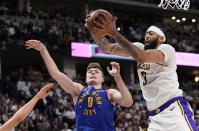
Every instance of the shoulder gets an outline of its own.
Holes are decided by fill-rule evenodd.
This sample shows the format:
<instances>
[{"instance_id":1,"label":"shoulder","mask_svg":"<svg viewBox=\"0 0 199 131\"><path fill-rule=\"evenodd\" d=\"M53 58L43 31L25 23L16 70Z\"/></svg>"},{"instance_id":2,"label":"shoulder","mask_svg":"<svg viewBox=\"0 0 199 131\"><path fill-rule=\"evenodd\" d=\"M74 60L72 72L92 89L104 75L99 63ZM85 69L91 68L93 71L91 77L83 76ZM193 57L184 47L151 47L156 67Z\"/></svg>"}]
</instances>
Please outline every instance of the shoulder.
<instances>
[{"instance_id":1,"label":"shoulder","mask_svg":"<svg viewBox=\"0 0 199 131\"><path fill-rule=\"evenodd\" d=\"M175 53L175 51L174 47L168 44L161 44L160 47L159 45L157 49L166 49L170 51L174 51Z\"/></svg>"},{"instance_id":2,"label":"shoulder","mask_svg":"<svg viewBox=\"0 0 199 131\"><path fill-rule=\"evenodd\" d=\"M121 98L121 95L119 91L115 89L108 89L107 91L107 95L110 102L114 105L116 104L116 99Z\"/></svg>"},{"instance_id":3,"label":"shoulder","mask_svg":"<svg viewBox=\"0 0 199 131\"><path fill-rule=\"evenodd\" d=\"M108 89L107 91L107 95L111 98L108 99L115 99L115 97L120 97L121 95L121 94L118 90L114 89Z\"/></svg>"},{"instance_id":4,"label":"shoulder","mask_svg":"<svg viewBox=\"0 0 199 131\"><path fill-rule=\"evenodd\" d=\"M158 46L157 50L160 50L164 55L164 63L170 64L168 63L172 64L170 63L175 63L176 59L175 58L175 51L174 47L170 46L172 45L167 44L163 44L159 46Z\"/></svg>"},{"instance_id":5,"label":"shoulder","mask_svg":"<svg viewBox=\"0 0 199 131\"><path fill-rule=\"evenodd\" d=\"M162 47L167 48L171 48L175 50L174 47L169 44L162 44L157 48L161 47L160 48Z\"/></svg>"},{"instance_id":6,"label":"shoulder","mask_svg":"<svg viewBox=\"0 0 199 131\"><path fill-rule=\"evenodd\" d=\"M84 86L82 84L74 82L74 84L77 89L75 96L78 96L80 93L84 88Z\"/></svg>"},{"instance_id":7,"label":"shoulder","mask_svg":"<svg viewBox=\"0 0 199 131\"><path fill-rule=\"evenodd\" d=\"M118 90L114 89L109 89L107 90L107 94L109 98L109 99L113 97L114 94L120 93Z\"/></svg>"},{"instance_id":8,"label":"shoulder","mask_svg":"<svg viewBox=\"0 0 199 131\"><path fill-rule=\"evenodd\" d=\"M135 43L131 43L141 49L144 49L144 44L139 42L133 42Z\"/></svg>"},{"instance_id":9,"label":"shoulder","mask_svg":"<svg viewBox=\"0 0 199 131\"><path fill-rule=\"evenodd\" d=\"M74 106L75 105L76 105L78 98L79 97L80 97L84 90L85 89L86 89L83 85L79 83L73 82L75 86L77 89L77 91L72 95L73 99Z\"/></svg>"},{"instance_id":10,"label":"shoulder","mask_svg":"<svg viewBox=\"0 0 199 131\"><path fill-rule=\"evenodd\" d=\"M113 93L119 93L119 91L115 89L108 89L107 92L108 93L112 94Z\"/></svg>"}]
</instances>

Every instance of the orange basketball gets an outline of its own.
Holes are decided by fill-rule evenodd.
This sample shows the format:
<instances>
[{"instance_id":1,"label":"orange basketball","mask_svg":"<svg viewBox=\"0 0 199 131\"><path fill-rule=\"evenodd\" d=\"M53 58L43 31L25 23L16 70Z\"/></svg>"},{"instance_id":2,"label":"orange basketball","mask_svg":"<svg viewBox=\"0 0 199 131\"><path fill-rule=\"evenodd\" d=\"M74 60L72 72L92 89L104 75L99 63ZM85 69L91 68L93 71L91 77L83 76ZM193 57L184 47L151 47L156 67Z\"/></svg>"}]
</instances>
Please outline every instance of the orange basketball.
<instances>
[{"instance_id":1,"label":"orange basketball","mask_svg":"<svg viewBox=\"0 0 199 131\"><path fill-rule=\"evenodd\" d=\"M103 33L103 29L102 29L98 26L95 24L95 21L101 22L100 21L99 17L103 17L101 18L106 19L107 23L107 24L111 22L113 20L113 16L107 11L102 9L97 9L99 10L96 10L90 13L87 17L87 26L90 28L91 32L99 35Z\"/></svg>"}]
</instances>

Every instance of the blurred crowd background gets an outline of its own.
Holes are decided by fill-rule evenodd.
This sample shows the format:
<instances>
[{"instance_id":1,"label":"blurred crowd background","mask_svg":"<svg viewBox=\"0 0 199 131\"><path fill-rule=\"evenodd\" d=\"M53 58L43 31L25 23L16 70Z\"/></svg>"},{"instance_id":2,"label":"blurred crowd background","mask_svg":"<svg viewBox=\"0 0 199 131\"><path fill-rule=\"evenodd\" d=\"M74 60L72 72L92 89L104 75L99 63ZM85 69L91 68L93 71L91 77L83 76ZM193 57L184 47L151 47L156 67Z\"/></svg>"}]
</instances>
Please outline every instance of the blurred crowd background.
<instances>
[{"instance_id":1,"label":"blurred crowd background","mask_svg":"<svg viewBox=\"0 0 199 131\"><path fill-rule=\"evenodd\" d=\"M88 4L85 4L85 12L81 14L78 17L73 14L72 7L65 11L61 9L57 9L29 8L31 3L29 0L27 8L20 10L19 3L24 1L8 0L10 1L2 0L0 2L0 46L1 64L5 66L1 66L0 91L0 126L4 123L22 106L35 95L38 91L46 82L55 82L49 75L46 68L39 68L28 64L19 66L13 59L18 58L13 56L8 58L7 54L12 55L20 49L24 49L24 42L29 39L37 39L42 41L51 50L53 54L58 54L64 57L70 57L71 46L71 42L79 42L87 44L95 44L89 33L84 26L84 18L85 14L89 9L87 8ZM167 35L168 43L172 45L178 52L199 53L199 26L197 18L195 22L188 21L189 17L185 22L179 23L172 20L170 15L158 17L152 13L143 12L143 14L133 13L129 10L118 13L121 10L117 10L113 7L109 10L119 17L118 22L118 30L131 41L139 41L143 42L146 29L152 24L161 25L167 30ZM57 85L50 93L49 97L40 101L36 106L27 119L13 130L20 131L76 131L75 124L75 115L74 106L70 95L65 92ZM135 81L127 80L125 81L134 99L134 106L127 108L116 106L115 111L115 123L116 131L144 131L147 129L149 121L145 102L140 89L138 79L135 71ZM185 77L180 79L180 87L184 92L184 96L190 103L194 112L198 127L199 127L199 85L198 80L194 80L190 77ZM106 75L105 78L104 89L117 88L114 81L110 76ZM158 5L160 1L156 0L126 0L151 5ZM76 72L75 76L70 77L75 81L84 84L85 76ZM183 73L184 68L190 72L195 71L194 75L199 75L198 68L179 67L182 73L178 73L180 78ZM195 10L199 13L199 0L191 0L191 10ZM99 8L99 4L89 8L93 9ZM180 17L179 13L176 17ZM9 63L9 67L5 63ZM68 71L64 73L68 75Z\"/></svg>"}]
</instances>

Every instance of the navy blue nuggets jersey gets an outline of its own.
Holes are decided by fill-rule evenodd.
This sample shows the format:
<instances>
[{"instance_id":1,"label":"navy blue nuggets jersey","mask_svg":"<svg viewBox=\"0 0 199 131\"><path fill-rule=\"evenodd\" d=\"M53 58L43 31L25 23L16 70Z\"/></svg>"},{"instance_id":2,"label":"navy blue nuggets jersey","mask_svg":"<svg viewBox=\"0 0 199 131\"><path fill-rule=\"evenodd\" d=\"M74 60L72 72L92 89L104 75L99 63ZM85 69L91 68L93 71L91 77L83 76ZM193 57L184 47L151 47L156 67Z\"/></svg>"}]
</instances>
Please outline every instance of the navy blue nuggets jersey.
<instances>
[{"instance_id":1,"label":"navy blue nuggets jersey","mask_svg":"<svg viewBox=\"0 0 199 131\"><path fill-rule=\"evenodd\" d=\"M77 102L75 109L76 113L76 126L78 131L115 131L114 126L113 128L114 117L113 119L114 113L114 107L111 103L108 98L107 91L102 89L94 89L94 87L89 87L85 88L81 91L79 96Z\"/></svg>"}]
</instances>

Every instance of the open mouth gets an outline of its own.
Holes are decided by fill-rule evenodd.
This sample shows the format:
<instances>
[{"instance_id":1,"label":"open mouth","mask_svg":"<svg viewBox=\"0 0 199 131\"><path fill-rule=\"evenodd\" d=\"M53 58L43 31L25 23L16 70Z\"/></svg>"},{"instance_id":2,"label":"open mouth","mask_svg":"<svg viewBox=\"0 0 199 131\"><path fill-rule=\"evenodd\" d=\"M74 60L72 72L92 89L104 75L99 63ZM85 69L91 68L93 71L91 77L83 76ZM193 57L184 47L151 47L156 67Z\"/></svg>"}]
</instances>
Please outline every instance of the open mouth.
<instances>
[{"instance_id":1,"label":"open mouth","mask_svg":"<svg viewBox=\"0 0 199 131\"><path fill-rule=\"evenodd\" d=\"M91 76L90 79L96 79L96 77L95 76Z\"/></svg>"}]
</instances>

